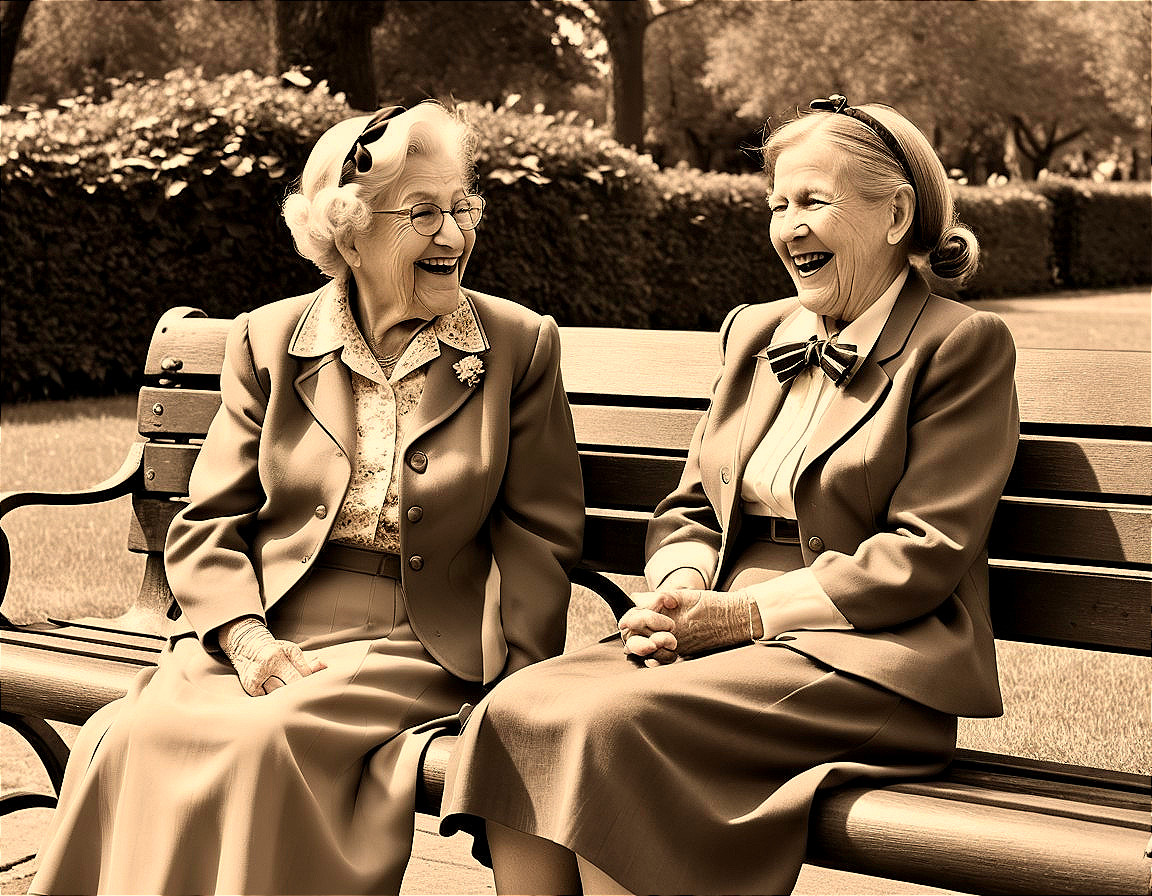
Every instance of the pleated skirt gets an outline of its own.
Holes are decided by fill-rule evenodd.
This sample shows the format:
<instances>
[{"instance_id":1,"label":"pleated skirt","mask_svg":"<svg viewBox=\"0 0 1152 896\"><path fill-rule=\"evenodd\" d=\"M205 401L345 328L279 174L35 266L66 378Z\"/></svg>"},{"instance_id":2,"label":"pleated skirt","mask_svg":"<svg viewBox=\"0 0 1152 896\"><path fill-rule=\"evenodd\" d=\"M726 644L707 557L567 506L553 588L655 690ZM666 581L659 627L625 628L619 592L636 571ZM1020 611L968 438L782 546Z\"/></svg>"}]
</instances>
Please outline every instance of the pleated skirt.
<instances>
[{"instance_id":1,"label":"pleated skirt","mask_svg":"<svg viewBox=\"0 0 1152 896\"><path fill-rule=\"evenodd\" d=\"M319 655L328 668L258 698L245 694L227 658L207 653L194 637L170 643L156 668L140 672L127 696L96 713L78 734L61 794L31 893L204 894L331 894L398 893L410 853L419 758L426 741L464 704L477 701L479 688L446 672L424 649L409 625L398 580L327 568L319 569L270 611L268 622L273 633Z\"/></svg>"},{"instance_id":2,"label":"pleated skirt","mask_svg":"<svg viewBox=\"0 0 1152 896\"><path fill-rule=\"evenodd\" d=\"M870 683L826 667L780 642L744 646L649 669L626 655L618 636L599 644L525 668L499 684L469 715L447 777L440 832L469 831L475 838L474 855L490 864L483 824L486 819L558 843L591 862L633 892L647 894L779 894L792 892L804 858L810 808L819 791L855 779L930 775L944 768L955 750L956 719ZM770 544L752 546L737 585L768 577L802 562L796 549Z\"/></svg>"}]
</instances>

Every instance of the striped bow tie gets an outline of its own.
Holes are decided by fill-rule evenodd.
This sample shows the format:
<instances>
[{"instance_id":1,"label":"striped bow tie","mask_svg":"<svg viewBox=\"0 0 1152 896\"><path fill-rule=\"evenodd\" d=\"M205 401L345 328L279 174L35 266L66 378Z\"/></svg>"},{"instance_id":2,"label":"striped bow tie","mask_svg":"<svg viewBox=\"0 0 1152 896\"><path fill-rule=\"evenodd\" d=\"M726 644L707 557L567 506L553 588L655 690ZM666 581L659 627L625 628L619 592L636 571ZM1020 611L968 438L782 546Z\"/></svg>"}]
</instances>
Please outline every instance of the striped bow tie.
<instances>
[{"instance_id":1,"label":"striped bow tie","mask_svg":"<svg viewBox=\"0 0 1152 896\"><path fill-rule=\"evenodd\" d=\"M807 342L789 342L769 346L765 352L771 367L782 384L787 384L808 365L819 366L836 387L847 383L858 357L855 344L839 344L812 336Z\"/></svg>"}]
</instances>

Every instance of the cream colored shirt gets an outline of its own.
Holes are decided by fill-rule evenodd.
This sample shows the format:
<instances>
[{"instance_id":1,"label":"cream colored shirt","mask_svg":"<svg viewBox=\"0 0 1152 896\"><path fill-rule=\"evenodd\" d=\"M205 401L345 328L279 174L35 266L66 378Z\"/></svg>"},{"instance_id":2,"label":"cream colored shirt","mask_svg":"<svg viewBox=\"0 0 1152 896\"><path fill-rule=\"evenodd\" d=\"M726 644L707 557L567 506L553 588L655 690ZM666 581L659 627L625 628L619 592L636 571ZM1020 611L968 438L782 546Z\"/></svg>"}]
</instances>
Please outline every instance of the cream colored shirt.
<instances>
[{"instance_id":1,"label":"cream colored shirt","mask_svg":"<svg viewBox=\"0 0 1152 896\"><path fill-rule=\"evenodd\" d=\"M298 344L301 350L312 355L340 349L342 362L348 367L352 386L356 439L349 487L335 519L330 537L335 542L388 553L400 552L400 506L398 488L406 427L423 394L427 365L441 354L440 342L466 352L480 352L489 348L470 302L463 297L455 311L435 318L420 327L402 352L390 374L386 374L368 346L352 314L347 286L345 281L325 293L302 328Z\"/></svg>"},{"instance_id":2,"label":"cream colored shirt","mask_svg":"<svg viewBox=\"0 0 1152 896\"><path fill-rule=\"evenodd\" d=\"M838 389L818 366L808 366L793 379L780 409L752 456L744 472L741 495L745 514L776 516L794 520L796 516L793 494L802 454L821 418L834 398ZM836 342L855 346L859 356L852 375L874 347L909 274L906 267L882 295L855 320L849 323L837 334L828 333L826 318L803 308L789 316L778 328L772 339L773 343L808 340L813 334L824 340L836 335Z\"/></svg>"},{"instance_id":3,"label":"cream colored shirt","mask_svg":"<svg viewBox=\"0 0 1152 896\"><path fill-rule=\"evenodd\" d=\"M796 519L793 492L803 450L820 420L835 397L837 388L818 367L804 369L791 382L782 405L748 463L742 482L741 495L744 513ZM809 568L799 568L745 589L759 610L767 641L786 631L805 629L848 629L852 627L819 584ZM907 266L880 296L861 316L843 328L836 341L856 345L859 356L853 375L874 347L910 272ZM695 568L707 584L715 574L718 557L710 557L711 563L701 565L700 551L690 544L673 544L661 549L648 563L649 570ZM830 337L824 318L802 307L783 321L773 336L773 343ZM650 581L648 586L655 589L661 583Z\"/></svg>"}]
</instances>

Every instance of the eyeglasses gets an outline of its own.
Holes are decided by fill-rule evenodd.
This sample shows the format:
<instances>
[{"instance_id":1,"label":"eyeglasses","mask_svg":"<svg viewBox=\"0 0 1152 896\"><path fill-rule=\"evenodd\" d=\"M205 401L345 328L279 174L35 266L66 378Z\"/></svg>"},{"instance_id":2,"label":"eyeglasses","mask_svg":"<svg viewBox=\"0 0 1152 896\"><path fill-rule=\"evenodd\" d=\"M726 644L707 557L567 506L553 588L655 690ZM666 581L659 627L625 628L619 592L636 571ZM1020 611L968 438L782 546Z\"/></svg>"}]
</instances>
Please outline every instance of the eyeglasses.
<instances>
[{"instance_id":1,"label":"eyeglasses","mask_svg":"<svg viewBox=\"0 0 1152 896\"><path fill-rule=\"evenodd\" d=\"M444 213L450 213L461 231L469 231L475 229L482 217L486 201L480 195L469 195L454 203L450 210L446 210L431 202L420 202L406 209L373 211L373 214L407 215L414 230L422 236L434 236L441 229Z\"/></svg>"}]
</instances>

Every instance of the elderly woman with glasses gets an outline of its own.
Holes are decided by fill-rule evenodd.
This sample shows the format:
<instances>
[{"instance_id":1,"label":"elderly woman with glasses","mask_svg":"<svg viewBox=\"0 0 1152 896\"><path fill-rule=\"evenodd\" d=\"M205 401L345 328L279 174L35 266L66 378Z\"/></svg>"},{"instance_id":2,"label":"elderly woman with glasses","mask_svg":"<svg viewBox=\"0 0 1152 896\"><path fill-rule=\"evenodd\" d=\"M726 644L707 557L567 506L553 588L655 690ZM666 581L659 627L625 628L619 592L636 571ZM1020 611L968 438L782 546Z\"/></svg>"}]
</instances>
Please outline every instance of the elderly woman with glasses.
<instances>
[{"instance_id":1,"label":"elderly woman with glasses","mask_svg":"<svg viewBox=\"0 0 1152 896\"><path fill-rule=\"evenodd\" d=\"M794 282L796 297L735 308L720 330L721 363L709 408L696 430L679 487L656 507L647 538L646 589L620 622L620 637L531 667L496 687L468 718L446 786L442 831L469 829L490 847L497 893L788 893L804 860L809 808L818 791L855 778L930 775L947 765L956 746L957 716L997 716L1001 703L988 601L987 535L1019 439L1013 341L1002 320L933 294L911 260L956 280L975 269L978 248L972 232L957 224L944 168L920 130L890 107L853 105L836 95L774 131L764 147L772 243Z\"/></svg>"},{"instance_id":2,"label":"elderly woman with glasses","mask_svg":"<svg viewBox=\"0 0 1152 896\"><path fill-rule=\"evenodd\" d=\"M32 893L398 893L411 848L418 759L429 733L455 718L493 682L563 649L570 568L578 558L583 524L582 485L570 411L560 375L556 322L509 301L461 287L485 204L473 191L472 131L460 117L435 101L339 122L319 139L283 212L299 252L330 278L319 290L240 314L228 335L221 378L221 405L190 477L189 501L170 527L165 564L179 614L158 667L141 672L127 696L93 716L78 738Z\"/></svg>"}]
</instances>

